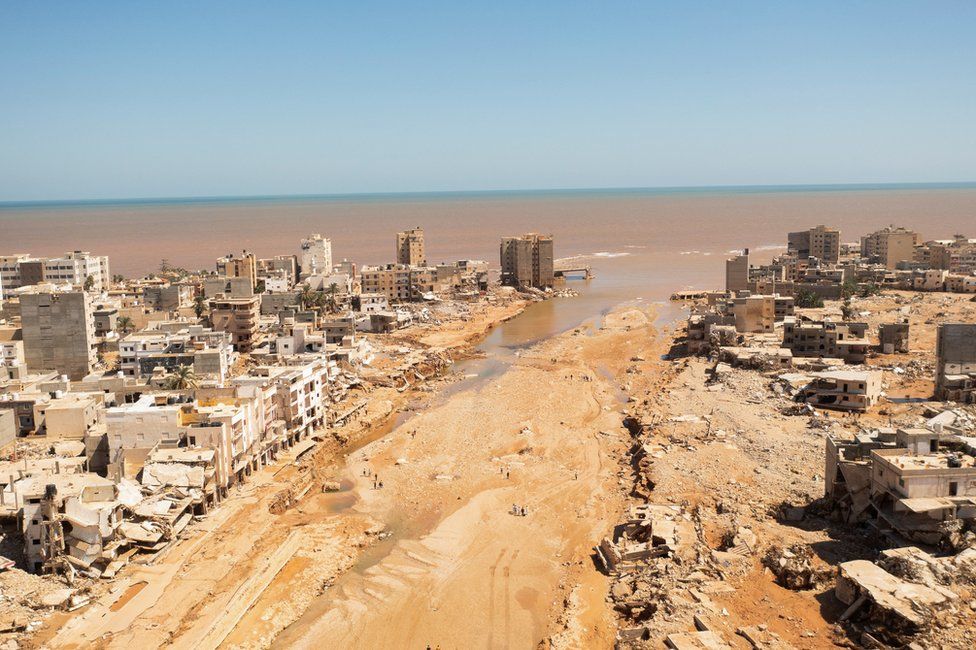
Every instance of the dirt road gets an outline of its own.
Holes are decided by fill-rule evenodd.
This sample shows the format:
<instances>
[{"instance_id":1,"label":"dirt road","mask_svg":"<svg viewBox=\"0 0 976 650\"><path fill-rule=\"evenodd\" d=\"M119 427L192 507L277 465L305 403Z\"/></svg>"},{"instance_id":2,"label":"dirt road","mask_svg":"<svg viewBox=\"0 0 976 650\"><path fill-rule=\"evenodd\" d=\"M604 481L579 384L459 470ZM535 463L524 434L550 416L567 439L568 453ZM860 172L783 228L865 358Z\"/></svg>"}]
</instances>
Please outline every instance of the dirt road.
<instances>
[{"instance_id":1,"label":"dirt road","mask_svg":"<svg viewBox=\"0 0 976 650\"><path fill-rule=\"evenodd\" d=\"M621 455L627 434L621 425L620 389L609 380L621 364L650 344L648 319L633 309L596 336L569 333L528 350L505 374L476 390L465 391L419 415L387 437L374 442L349 459L347 474L355 483L359 500L355 509L389 525L394 537L313 603L306 614L275 640L276 647L318 647L325 637L336 647L357 648L410 647L532 647L555 631L553 623L573 585L584 585L577 598L602 606L607 584L590 562L591 546L614 525L621 504L617 465L608 458ZM613 633L604 607L585 627L587 647L611 646ZM511 514L514 505L528 509L525 516ZM384 487L374 489L377 474ZM580 615L593 615L584 605Z\"/></svg>"}]
</instances>

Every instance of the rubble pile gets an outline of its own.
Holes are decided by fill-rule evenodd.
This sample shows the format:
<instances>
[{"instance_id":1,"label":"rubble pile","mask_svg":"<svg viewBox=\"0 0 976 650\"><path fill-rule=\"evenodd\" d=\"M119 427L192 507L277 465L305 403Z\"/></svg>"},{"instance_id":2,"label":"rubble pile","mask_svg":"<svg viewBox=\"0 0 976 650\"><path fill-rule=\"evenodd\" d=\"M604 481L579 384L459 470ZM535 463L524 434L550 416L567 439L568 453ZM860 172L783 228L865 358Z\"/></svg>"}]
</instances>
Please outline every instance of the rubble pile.
<instances>
[{"instance_id":1,"label":"rubble pile","mask_svg":"<svg viewBox=\"0 0 976 650\"><path fill-rule=\"evenodd\" d=\"M831 567L816 563L813 552L807 544L794 544L786 547L776 545L769 548L763 558L763 563L776 577L777 583L791 590L803 590L816 589L830 581L834 575L834 571Z\"/></svg>"}]
</instances>

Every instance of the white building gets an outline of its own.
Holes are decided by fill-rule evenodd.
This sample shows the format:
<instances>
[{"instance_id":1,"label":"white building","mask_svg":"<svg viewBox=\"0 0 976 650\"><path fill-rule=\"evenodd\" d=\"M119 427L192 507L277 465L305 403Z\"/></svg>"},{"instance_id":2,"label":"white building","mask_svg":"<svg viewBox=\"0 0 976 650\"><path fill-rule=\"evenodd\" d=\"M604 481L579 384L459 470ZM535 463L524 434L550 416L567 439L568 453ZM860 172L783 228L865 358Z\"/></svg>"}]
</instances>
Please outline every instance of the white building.
<instances>
[{"instance_id":1,"label":"white building","mask_svg":"<svg viewBox=\"0 0 976 650\"><path fill-rule=\"evenodd\" d=\"M319 234L313 234L301 241L301 278L319 274L329 274L332 270L332 255L331 240Z\"/></svg>"},{"instance_id":2,"label":"white building","mask_svg":"<svg viewBox=\"0 0 976 650\"><path fill-rule=\"evenodd\" d=\"M390 310L390 304L386 294L380 293L363 293L359 295L360 303L360 312L365 314L384 312Z\"/></svg>"},{"instance_id":3,"label":"white building","mask_svg":"<svg viewBox=\"0 0 976 650\"><path fill-rule=\"evenodd\" d=\"M85 251L74 251L57 258L39 258L26 254L0 256L0 283L8 290L46 282L56 284L68 283L82 288L90 276L93 282L91 290L96 293L109 289L111 279L108 256L94 256Z\"/></svg>"},{"instance_id":4,"label":"white building","mask_svg":"<svg viewBox=\"0 0 976 650\"><path fill-rule=\"evenodd\" d=\"M151 376L156 367L162 367L168 372L179 366L192 366L195 374L200 378L208 377L223 382L228 376L235 359L230 335L225 332L217 331L198 325L191 325L176 332L151 330L130 334L119 341L120 364L119 368L126 376L133 377Z\"/></svg>"}]
</instances>

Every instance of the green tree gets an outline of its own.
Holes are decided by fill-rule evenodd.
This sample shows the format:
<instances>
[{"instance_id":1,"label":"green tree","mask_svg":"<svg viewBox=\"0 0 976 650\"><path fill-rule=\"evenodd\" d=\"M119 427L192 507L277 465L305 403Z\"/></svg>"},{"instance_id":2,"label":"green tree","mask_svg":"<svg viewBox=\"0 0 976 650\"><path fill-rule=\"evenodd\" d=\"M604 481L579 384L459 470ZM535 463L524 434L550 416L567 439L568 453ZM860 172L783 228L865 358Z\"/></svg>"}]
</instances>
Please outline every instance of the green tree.
<instances>
[{"instance_id":1,"label":"green tree","mask_svg":"<svg viewBox=\"0 0 976 650\"><path fill-rule=\"evenodd\" d=\"M857 283L853 279L847 278L844 282L842 286L841 293L841 298L848 299L857 293L858 287Z\"/></svg>"},{"instance_id":2,"label":"green tree","mask_svg":"<svg viewBox=\"0 0 976 650\"><path fill-rule=\"evenodd\" d=\"M172 390L184 390L197 387L198 383L195 373L191 365L179 365L167 376L166 387Z\"/></svg>"},{"instance_id":3,"label":"green tree","mask_svg":"<svg viewBox=\"0 0 976 650\"><path fill-rule=\"evenodd\" d=\"M883 289L881 286L875 283L867 283L869 284L862 285L859 290L858 295L863 298L867 298L873 296L882 294Z\"/></svg>"},{"instance_id":4,"label":"green tree","mask_svg":"<svg viewBox=\"0 0 976 650\"><path fill-rule=\"evenodd\" d=\"M84 282L83 287L85 291L90 291L94 288L95 280L93 276L89 274L86 277Z\"/></svg>"},{"instance_id":5,"label":"green tree","mask_svg":"<svg viewBox=\"0 0 976 650\"><path fill-rule=\"evenodd\" d=\"M853 320L856 314L856 311L852 305L852 301L850 295L844 299L841 307L842 317L843 321L849 321Z\"/></svg>"},{"instance_id":6,"label":"green tree","mask_svg":"<svg viewBox=\"0 0 976 650\"><path fill-rule=\"evenodd\" d=\"M197 295L194 299L194 303L193 308L195 314L198 319L203 317L203 315L206 311L207 307L207 301L204 295Z\"/></svg>"},{"instance_id":7,"label":"green tree","mask_svg":"<svg viewBox=\"0 0 976 650\"><path fill-rule=\"evenodd\" d=\"M123 275L119 274L114 274L112 277L112 283L115 284L120 284L124 282L125 282L125 278Z\"/></svg>"},{"instance_id":8,"label":"green tree","mask_svg":"<svg viewBox=\"0 0 976 650\"><path fill-rule=\"evenodd\" d=\"M824 301L821 296L809 289L800 289L795 296L795 306L802 308L819 308L824 306Z\"/></svg>"},{"instance_id":9,"label":"green tree","mask_svg":"<svg viewBox=\"0 0 976 650\"><path fill-rule=\"evenodd\" d=\"M134 330L134 324L130 317L124 316L118 318L116 325L116 331L124 335Z\"/></svg>"}]
</instances>

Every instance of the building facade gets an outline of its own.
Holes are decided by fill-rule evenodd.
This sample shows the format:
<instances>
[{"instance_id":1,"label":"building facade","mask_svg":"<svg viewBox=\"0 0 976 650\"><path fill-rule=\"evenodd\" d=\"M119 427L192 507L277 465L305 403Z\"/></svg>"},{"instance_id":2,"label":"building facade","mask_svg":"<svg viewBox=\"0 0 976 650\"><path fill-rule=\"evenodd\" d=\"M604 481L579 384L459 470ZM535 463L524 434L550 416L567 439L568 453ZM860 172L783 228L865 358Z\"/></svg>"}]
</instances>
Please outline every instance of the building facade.
<instances>
[{"instance_id":1,"label":"building facade","mask_svg":"<svg viewBox=\"0 0 976 650\"><path fill-rule=\"evenodd\" d=\"M401 265L416 266L427 266L427 260L425 251L424 232L422 228L418 227L413 229L397 233L396 240L396 263Z\"/></svg>"},{"instance_id":2,"label":"building facade","mask_svg":"<svg viewBox=\"0 0 976 650\"><path fill-rule=\"evenodd\" d=\"M332 249L331 240L319 234L313 234L301 241L301 277L304 278L312 275L329 273L332 269Z\"/></svg>"},{"instance_id":3,"label":"building facade","mask_svg":"<svg viewBox=\"0 0 976 650\"><path fill-rule=\"evenodd\" d=\"M800 259L815 258L823 262L832 263L838 262L840 251L840 230L822 225L819 225L808 230L788 233L788 252L795 254Z\"/></svg>"},{"instance_id":4,"label":"building facade","mask_svg":"<svg viewBox=\"0 0 976 650\"><path fill-rule=\"evenodd\" d=\"M519 237L503 237L500 244L501 280L504 285L519 287L534 287L540 289L551 287L554 282L554 265L553 240L551 236L530 233Z\"/></svg>"},{"instance_id":5,"label":"building facade","mask_svg":"<svg viewBox=\"0 0 976 650\"><path fill-rule=\"evenodd\" d=\"M94 317L91 299L88 293L81 291L62 292L48 291L24 292L20 297L23 339L25 358L29 372L57 372L68 375L72 380L79 380L90 373L96 361L96 341Z\"/></svg>"},{"instance_id":6,"label":"building facade","mask_svg":"<svg viewBox=\"0 0 976 650\"><path fill-rule=\"evenodd\" d=\"M899 262L913 260L915 255L915 249L918 242L918 234L903 227L896 227L892 225L868 235L861 237L861 256L879 264L884 264L887 269L895 269Z\"/></svg>"},{"instance_id":7,"label":"building facade","mask_svg":"<svg viewBox=\"0 0 976 650\"><path fill-rule=\"evenodd\" d=\"M89 282L91 292L100 293L109 289L111 282L109 259L105 256L94 256L86 251L71 251L60 257L52 258L34 257L28 254L23 254L0 256L0 283L6 292L17 288L45 283L60 284L68 283L81 289Z\"/></svg>"}]
</instances>

